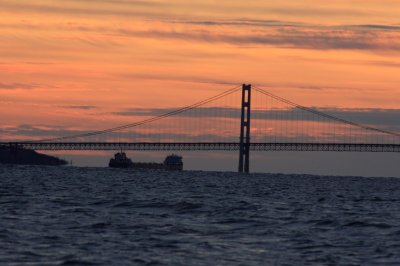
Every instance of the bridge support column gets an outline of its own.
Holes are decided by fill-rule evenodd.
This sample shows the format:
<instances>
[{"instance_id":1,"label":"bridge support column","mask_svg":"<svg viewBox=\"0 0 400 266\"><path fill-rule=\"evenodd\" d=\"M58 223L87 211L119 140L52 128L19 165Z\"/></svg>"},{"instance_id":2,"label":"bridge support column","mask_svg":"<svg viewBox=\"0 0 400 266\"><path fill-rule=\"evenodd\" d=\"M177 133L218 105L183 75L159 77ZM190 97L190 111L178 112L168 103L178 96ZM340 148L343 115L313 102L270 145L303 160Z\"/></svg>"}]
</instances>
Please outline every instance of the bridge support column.
<instances>
[{"instance_id":1,"label":"bridge support column","mask_svg":"<svg viewBox=\"0 0 400 266\"><path fill-rule=\"evenodd\" d=\"M243 84L242 91L242 102L241 117L240 138L240 142L239 165L239 172L244 172L249 173L250 169L250 139L251 117L251 85L247 85Z\"/></svg>"}]
</instances>

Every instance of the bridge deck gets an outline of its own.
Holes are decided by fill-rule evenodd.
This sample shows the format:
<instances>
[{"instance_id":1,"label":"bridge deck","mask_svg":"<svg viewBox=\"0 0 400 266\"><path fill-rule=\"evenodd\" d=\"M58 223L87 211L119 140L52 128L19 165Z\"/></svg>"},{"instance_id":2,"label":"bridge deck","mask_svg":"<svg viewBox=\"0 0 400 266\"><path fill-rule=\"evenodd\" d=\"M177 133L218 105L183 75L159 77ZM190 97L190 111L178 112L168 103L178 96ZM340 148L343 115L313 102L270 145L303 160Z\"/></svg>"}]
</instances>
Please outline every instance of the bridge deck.
<instances>
[{"instance_id":1,"label":"bridge deck","mask_svg":"<svg viewBox=\"0 0 400 266\"><path fill-rule=\"evenodd\" d=\"M124 150L151 151L224 151L234 151L239 150L239 143L219 142L221 143L135 143L115 142L111 143L91 142L82 143L74 142L56 142L52 143L40 142L0 142L0 146L5 146L20 147L28 149L56 151L65 150L118 150L122 148ZM251 143L250 149L253 151L315 151L348 152L400 152L400 144L373 144L327 143Z\"/></svg>"}]
</instances>

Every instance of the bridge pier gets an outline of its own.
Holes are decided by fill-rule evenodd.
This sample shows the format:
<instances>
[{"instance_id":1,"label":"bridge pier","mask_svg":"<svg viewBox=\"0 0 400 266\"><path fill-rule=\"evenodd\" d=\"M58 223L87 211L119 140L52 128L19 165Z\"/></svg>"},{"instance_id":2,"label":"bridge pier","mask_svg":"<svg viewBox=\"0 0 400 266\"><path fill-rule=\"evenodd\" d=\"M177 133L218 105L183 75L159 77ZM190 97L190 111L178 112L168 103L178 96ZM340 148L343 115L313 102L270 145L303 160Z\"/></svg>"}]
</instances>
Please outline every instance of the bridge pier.
<instances>
[{"instance_id":1,"label":"bridge pier","mask_svg":"<svg viewBox=\"0 0 400 266\"><path fill-rule=\"evenodd\" d=\"M240 135L239 168L239 172L249 173L250 169L250 139L251 117L251 85L243 84L242 91L241 120Z\"/></svg>"}]
</instances>

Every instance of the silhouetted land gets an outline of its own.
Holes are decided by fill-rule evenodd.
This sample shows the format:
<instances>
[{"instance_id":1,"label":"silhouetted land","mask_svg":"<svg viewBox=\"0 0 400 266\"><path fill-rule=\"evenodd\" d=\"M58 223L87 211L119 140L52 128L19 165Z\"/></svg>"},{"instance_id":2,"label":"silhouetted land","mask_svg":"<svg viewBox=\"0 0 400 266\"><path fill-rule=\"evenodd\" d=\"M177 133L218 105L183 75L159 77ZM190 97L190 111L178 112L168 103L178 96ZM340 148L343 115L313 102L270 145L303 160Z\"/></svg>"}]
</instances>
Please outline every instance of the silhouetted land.
<instances>
[{"instance_id":1,"label":"silhouetted land","mask_svg":"<svg viewBox=\"0 0 400 266\"><path fill-rule=\"evenodd\" d=\"M11 148L7 146L0 146L0 164L8 164L31 165L50 165L54 166L59 165L65 165L69 162L63 160L56 157L38 153L36 151L20 148Z\"/></svg>"}]
</instances>

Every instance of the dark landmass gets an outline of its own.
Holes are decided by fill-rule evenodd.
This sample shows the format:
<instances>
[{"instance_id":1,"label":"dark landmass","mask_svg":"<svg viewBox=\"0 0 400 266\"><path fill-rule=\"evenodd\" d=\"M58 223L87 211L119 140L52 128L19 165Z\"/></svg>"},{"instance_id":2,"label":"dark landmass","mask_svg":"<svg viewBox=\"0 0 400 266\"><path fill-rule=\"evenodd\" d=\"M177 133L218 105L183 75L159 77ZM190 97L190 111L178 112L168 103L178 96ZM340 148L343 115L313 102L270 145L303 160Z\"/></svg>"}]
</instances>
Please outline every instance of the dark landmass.
<instances>
[{"instance_id":1,"label":"dark landmass","mask_svg":"<svg viewBox=\"0 0 400 266\"><path fill-rule=\"evenodd\" d=\"M31 165L48 165L53 166L64 165L68 164L68 162L59 158L43 154L37 153L36 151L27 149L4 146L0 146L0 164L8 164Z\"/></svg>"}]
</instances>

